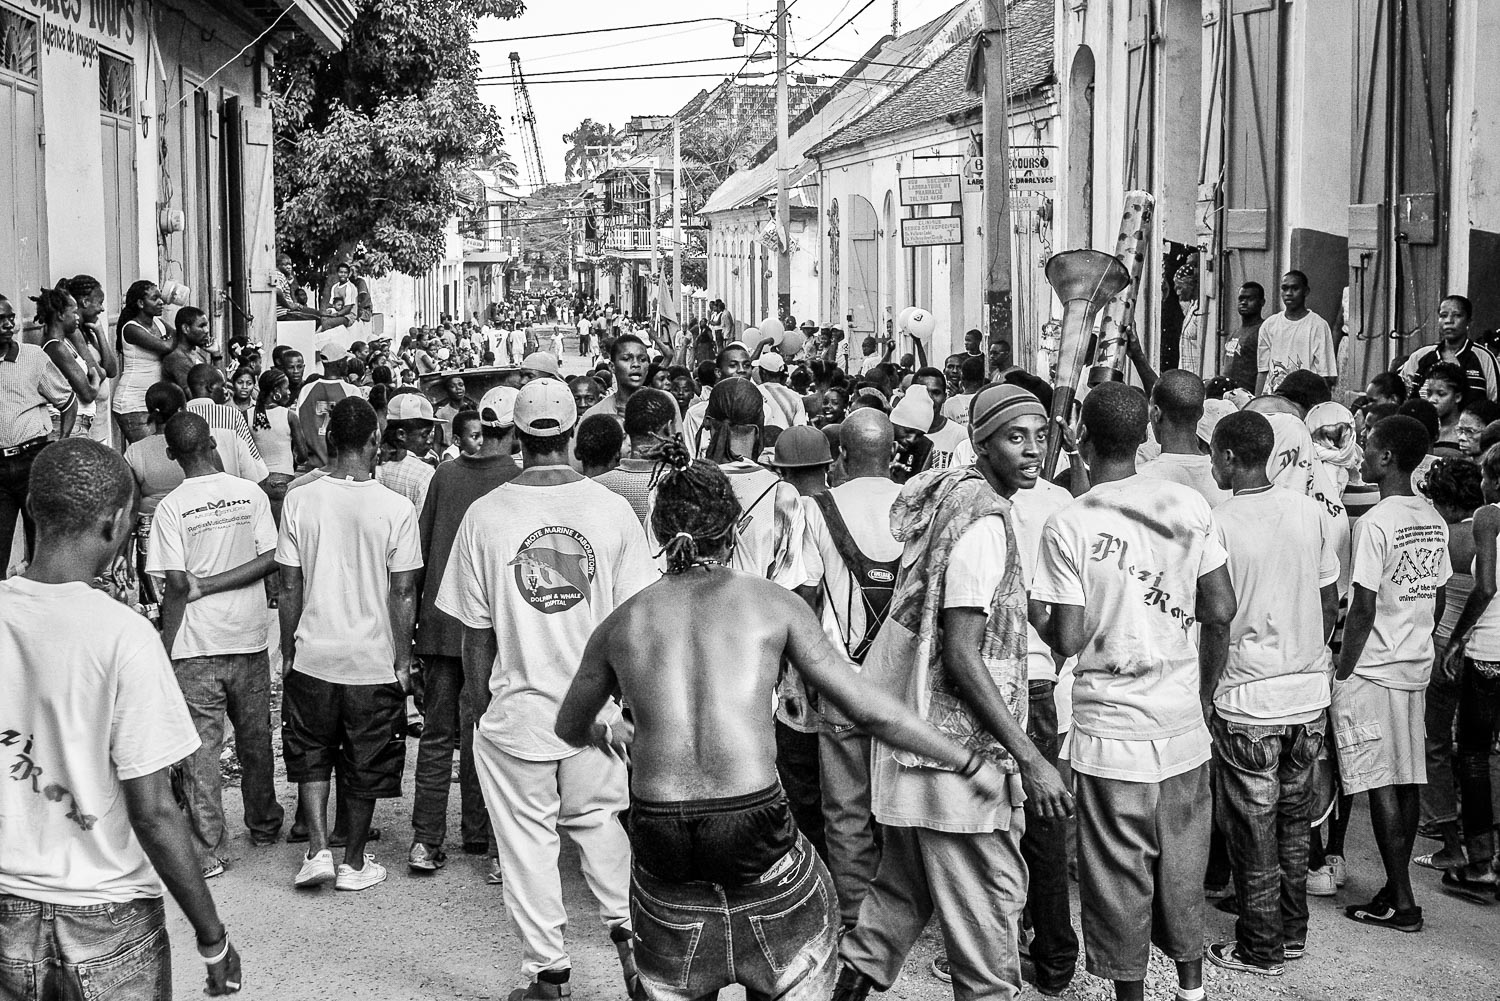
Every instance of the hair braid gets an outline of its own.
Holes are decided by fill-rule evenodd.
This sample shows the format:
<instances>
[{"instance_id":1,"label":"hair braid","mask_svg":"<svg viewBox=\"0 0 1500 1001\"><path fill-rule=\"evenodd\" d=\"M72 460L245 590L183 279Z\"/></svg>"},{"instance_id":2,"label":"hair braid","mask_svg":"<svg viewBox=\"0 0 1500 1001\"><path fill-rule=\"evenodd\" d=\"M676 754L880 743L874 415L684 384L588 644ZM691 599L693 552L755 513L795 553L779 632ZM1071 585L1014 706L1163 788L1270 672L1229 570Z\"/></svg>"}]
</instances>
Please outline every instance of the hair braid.
<instances>
[{"instance_id":1,"label":"hair braid","mask_svg":"<svg viewBox=\"0 0 1500 1001\"><path fill-rule=\"evenodd\" d=\"M713 462L692 459L684 445L675 438L663 443L660 452L660 462L651 481L657 496L651 517L652 528L658 539L664 540L662 554L666 557L668 573L678 573L710 562L704 553L717 553L732 544L742 509L724 473Z\"/></svg>"}]
</instances>

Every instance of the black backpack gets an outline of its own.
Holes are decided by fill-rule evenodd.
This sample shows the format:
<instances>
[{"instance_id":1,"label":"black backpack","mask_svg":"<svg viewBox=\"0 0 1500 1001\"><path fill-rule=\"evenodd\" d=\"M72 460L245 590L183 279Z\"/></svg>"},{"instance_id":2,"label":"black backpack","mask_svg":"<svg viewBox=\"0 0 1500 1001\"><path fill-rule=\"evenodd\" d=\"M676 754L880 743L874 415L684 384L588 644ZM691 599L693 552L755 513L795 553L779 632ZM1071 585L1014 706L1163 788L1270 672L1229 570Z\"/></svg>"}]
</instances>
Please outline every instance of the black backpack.
<instances>
[{"instance_id":1,"label":"black backpack","mask_svg":"<svg viewBox=\"0 0 1500 1001\"><path fill-rule=\"evenodd\" d=\"M822 513L834 545L849 571L863 603L866 617L866 628L863 636L853 640L849 654L854 663L862 663L888 615L900 560L878 561L867 557L857 546L830 492L825 491L812 495ZM834 607L833 613L845 634L849 634L850 608L842 614Z\"/></svg>"}]
</instances>

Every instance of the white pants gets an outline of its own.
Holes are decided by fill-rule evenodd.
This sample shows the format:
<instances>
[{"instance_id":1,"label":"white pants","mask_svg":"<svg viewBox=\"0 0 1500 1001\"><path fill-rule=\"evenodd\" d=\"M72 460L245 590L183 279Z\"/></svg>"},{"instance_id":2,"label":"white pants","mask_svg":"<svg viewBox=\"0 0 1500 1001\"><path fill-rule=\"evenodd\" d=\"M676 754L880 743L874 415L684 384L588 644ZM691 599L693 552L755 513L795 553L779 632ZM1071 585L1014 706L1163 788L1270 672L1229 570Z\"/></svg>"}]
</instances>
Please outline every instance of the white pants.
<instances>
[{"instance_id":1,"label":"white pants","mask_svg":"<svg viewBox=\"0 0 1500 1001\"><path fill-rule=\"evenodd\" d=\"M558 761L530 761L511 756L479 733L474 741L475 766L499 851L506 909L523 944L522 973L531 981L542 971L570 969L563 931L567 920L559 869L560 829L566 831L579 848L582 874L599 904L601 921L610 929L628 924L631 856L628 838L618 816L629 804L627 772L623 762L592 747Z\"/></svg>"}]
</instances>

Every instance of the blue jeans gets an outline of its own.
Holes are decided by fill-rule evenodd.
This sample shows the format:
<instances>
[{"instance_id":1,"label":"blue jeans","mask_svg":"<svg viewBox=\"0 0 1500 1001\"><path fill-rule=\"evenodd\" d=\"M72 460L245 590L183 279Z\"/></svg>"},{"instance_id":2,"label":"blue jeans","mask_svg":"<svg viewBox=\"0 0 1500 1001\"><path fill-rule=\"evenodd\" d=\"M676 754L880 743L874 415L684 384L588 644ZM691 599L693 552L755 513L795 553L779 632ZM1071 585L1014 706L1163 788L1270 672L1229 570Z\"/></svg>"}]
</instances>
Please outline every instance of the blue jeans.
<instances>
[{"instance_id":1,"label":"blue jeans","mask_svg":"<svg viewBox=\"0 0 1500 1001\"><path fill-rule=\"evenodd\" d=\"M172 997L169 941L165 926L163 901L159 898L140 898L122 903L79 906L48 904L0 893L0 1001L77 1001L107 997L112 1001L168 1001Z\"/></svg>"},{"instance_id":2,"label":"blue jeans","mask_svg":"<svg viewBox=\"0 0 1500 1001\"><path fill-rule=\"evenodd\" d=\"M455 746L460 752L461 836L465 844L489 842L488 820L473 759L474 723L462 709L463 667L460 658L423 654L421 672L424 695L424 726L417 753L412 814L413 840L434 847L442 847L447 835L447 805L452 782L452 763Z\"/></svg>"},{"instance_id":3,"label":"blue jeans","mask_svg":"<svg viewBox=\"0 0 1500 1001\"><path fill-rule=\"evenodd\" d=\"M672 883L661 880L637 866L633 867L630 906L637 967L645 1001L692 1001L735 983L744 986L749 1001L828 1001L837 974L836 953L839 924L835 895L828 872L804 836L758 880L743 886L727 887L705 882Z\"/></svg>"},{"instance_id":4,"label":"blue jeans","mask_svg":"<svg viewBox=\"0 0 1500 1001\"><path fill-rule=\"evenodd\" d=\"M1030 877L1027 889L1026 904L1035 934L1030 950L1038 985L1049 990L1066 988L1076 972L1078 940L1071 922L1067 860L1068 825L1066 820L1045 820L1036 813L1028 800L1025 829L1020 842L1020 849ZM1052 682L1034 682L1030 688L1027 723L1028 735L1037 749L1049 763L1055 766L1060 744Z\"/></svg>"},{"instance_id":5,"label":"blue jeans","mask_svg":"<svg viewBox=\"0 0 1500 1001\"><path fill-rule=\"evenodd\" d=\"M250 654L230 654L173 660L173 669L202 744L181 766L182 785L194 845L201 863L224 855L229 841L222 806L222 774L220 766L226 716L233 728L237 756L240 763L244 821L253 839L262 844L276 839L285 815L275 795L269 704L270 671L266 650Z\"/></svg>"},{"instance_id":6,"label":"blue jeans","mask_svg":"<svg viewBox=\"0 0 1500 1001\"><path fill-rule=\"evenodd\" d=\"M1326 715L1306 724L1257 726L1225 721L1215 713L1210 724L1215 747L1218 813L1228 843L1239 906L1236 934L1239 954L1247 961L1263 968L1283 963L1285 945L1306 943L1308 919L1306 884L1312 799L1312 766L1325 741Z\"/></svg>"}]
</instances>

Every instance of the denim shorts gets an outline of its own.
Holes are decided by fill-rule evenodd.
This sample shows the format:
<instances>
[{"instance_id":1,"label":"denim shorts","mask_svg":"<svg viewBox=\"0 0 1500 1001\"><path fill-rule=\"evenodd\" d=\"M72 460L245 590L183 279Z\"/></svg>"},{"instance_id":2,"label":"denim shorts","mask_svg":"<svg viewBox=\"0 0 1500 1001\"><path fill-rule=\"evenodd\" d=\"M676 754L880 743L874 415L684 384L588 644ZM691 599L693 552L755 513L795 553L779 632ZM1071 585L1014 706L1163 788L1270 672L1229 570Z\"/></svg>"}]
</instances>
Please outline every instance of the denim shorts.
<instances>
[{"instance_id":1,"label":"denim shorts","mask_svg":"<svg viewBox=\"0 0 1500 1001\"><path fill-rule=\"evenodd\" d=\"M119 903L88 905L49 904L0 893L0 1000L108 998L112 1001L158 1001L171 997L170 953L162 898L141 898Z\"/></svg>"},{"instance_id":2,"label":"denim shorts","mask_svg":"<svg viewBox=\"0 0 1500 1001\"><path fill-rule=\"evenodd\" d=\"M835 893L828 872L805 837L799 835L796 844L758 880L744 886L728 887L710 883L673 883L658 879L637 865L633 867L630 908L635 940L635 955L643 997L649 1001L692 1001L735 983L744 986L748 996L774 997L781 1001L828 1001L837 971L838 918Z\"/></svg>"}]
</instances>

